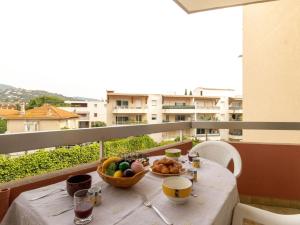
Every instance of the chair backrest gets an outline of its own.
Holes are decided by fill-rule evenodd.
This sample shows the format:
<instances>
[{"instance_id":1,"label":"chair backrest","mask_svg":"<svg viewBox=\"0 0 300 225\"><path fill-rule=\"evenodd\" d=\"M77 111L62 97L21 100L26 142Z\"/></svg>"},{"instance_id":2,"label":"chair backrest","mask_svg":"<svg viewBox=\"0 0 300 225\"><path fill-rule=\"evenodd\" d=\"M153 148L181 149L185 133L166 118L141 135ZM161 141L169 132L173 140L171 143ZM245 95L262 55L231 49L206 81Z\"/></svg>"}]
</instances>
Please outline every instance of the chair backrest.
<instances>
[{"instance_id":1,"label":"chair backrest","mask_svg":"<svg viewBox=\"0 0 300 225\"><path fill-rule=\"evenodd\" d=\"M207 142L200 143L195 146L191 149L191 153L194 152L199 154L199 156L216 162L226 168L231 160L233 160L234 166L234 174L236 178L240 175L242 167L242 163L240 155L238 151L233 146L228 143L221 141L205 141Z\"/></svg>"},{"instance_id":2,"label":"chair backrest","mask_svg":"<svg viewBox=\"0 0 300 225\"><path fill-rule=\"evenodd\" d=\"M239 202L235 208L233 216L232 225L243 225L244 223L244 219L247 219L256 224L271 225L299 225L300 223L300 216L299 214L291 215L283 215L274 213L264 210L247 205L240 203Z\"/></svg>"}]
</instances>

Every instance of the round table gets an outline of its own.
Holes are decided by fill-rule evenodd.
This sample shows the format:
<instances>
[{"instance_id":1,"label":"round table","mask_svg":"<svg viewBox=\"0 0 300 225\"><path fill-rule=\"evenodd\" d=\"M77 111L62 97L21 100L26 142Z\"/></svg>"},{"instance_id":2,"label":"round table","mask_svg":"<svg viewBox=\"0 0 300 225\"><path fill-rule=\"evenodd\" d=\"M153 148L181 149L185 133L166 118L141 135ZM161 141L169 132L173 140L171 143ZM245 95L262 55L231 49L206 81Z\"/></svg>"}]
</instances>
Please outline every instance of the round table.
<instances>
[{"instance_id":1,"label":"round table","mask_svg":"<svg viewBox=\"0 0 300 225\"><path fill-rule=\"evenodd\" d=\"M93 220L90 225L111 225L163 225L164 223L155 213L152 209L144 206L143 203L145 199L149 200L175 225L230 225L233 210L239 199L236 183L236 179L230 171L218 164L209 160L201 159L202 166L198 169L198 181L193 184L193 191L199 197L191 197L187 203L182 205L177 205L172 203L166 198L162 192L161 186L163 178L148 172L142 180L130 189L121 189L115 188L103 182L96 172L91 173L93 180L93 184L102 182L102 205L93 208ZM68 211L57 216L55 214L65 209L71 209L73 202L71 197L67 195L65 191L58 192L47 197L34 201L30 201L32 198L57 189L65 187L65 181L51 185L22 193L12 204L1 224L4 225L69 225L73 224L73 220L74 214L73 210ZM186 157L181 157L181 160L185 160L184 167L190 167L191 166ZM156 159L161 157L150 157L150 164Z\"/></svg>"}]
</instances>

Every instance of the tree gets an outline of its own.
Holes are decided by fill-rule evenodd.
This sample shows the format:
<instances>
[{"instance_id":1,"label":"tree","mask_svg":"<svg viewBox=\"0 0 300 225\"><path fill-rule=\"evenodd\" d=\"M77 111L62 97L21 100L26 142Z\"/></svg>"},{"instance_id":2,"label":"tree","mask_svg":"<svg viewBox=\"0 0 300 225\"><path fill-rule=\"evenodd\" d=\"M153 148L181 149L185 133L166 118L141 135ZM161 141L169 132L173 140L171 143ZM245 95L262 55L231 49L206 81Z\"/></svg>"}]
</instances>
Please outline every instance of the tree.
<instances>
[{"instance_id":1,"label":"tree","mask_svg":"<svg viewBox=\"0 0 300 225\"><path fill-rule=\"evenodd\" d=\"M0 119L0 134L3 133L5 133L7 130L7 121L2 119Z\"/></svg>"},{"instance_id":2,"label":"tree","mask_svg":"<svg viewBox=\"0 0 300 225\"><path fill-rule=\"evenodd\" d=\"M185 94L183 95L187 95L187 89L185 89Z\"/></svg>"},{"instance_id":3,"label":"tree","mask_svg":"<svg viewBox=\"0 0 300 225\"><path fill-rule=\"evenodd\" d=\"M64 99L58 97L52 96L41 96L30 100L26 108L28 109L32 109L36 107L39 107L46 103L56 106L60 106L60 107L64 106L68 106L68 104L64 103Z\"/></svg>"}]
</instances>

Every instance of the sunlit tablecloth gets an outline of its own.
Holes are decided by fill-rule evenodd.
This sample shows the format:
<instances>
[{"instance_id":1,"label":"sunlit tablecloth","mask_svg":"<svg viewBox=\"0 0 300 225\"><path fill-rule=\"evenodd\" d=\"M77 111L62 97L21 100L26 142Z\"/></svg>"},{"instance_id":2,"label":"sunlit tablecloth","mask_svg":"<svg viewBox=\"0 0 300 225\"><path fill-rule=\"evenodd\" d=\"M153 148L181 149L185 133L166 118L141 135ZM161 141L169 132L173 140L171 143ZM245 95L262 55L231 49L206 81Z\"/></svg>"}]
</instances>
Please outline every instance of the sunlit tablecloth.
<instances>
[{"instance_id":1,"label":"sunlit tablecloth","mask_svg":"<svg viewBox=\"0 0 300 225\"><path fill-rule=\"evenodd\" d=\"M143 202L145 198L149 199L160 210L176 225L227 225L231 224L232 211L239 200L235 177L233 176L231 172L214 162L202 159L202 166L198 171L198 182L193 185L194 192L198 197L191 197L187 203L183 205L176 205L171 203L164 195L161 190L162 178L149 173L137 184L130 189L121 189L115 188L103 182L96 172L91 173L94 183L102 183L102 204L94 208L93 213L93 220L90 225L111 225L164 225L163 221L158 217L152 209L143 206ZM30 199L56 189L65 187L65 181L51 185L22 193L11 205L1 225L69 225L73 224L74 212L71 210L58 216L52 216L57 212L72 207L72 198L63 191L35 201L30 201ZM190 166L188 162L184 166ZM156 158L152 157L151 162Z\"/></svg>"}]
</instances>

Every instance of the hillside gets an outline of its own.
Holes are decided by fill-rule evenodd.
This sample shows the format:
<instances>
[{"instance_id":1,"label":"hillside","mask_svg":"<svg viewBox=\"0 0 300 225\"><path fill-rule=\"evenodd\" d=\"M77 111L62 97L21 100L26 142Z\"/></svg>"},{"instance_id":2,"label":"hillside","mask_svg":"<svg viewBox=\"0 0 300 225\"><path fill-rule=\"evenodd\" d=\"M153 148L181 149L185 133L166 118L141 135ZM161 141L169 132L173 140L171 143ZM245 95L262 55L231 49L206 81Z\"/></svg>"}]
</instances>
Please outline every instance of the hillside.
<instances>
[{"instance_id":1,"label":"hillside","mask_svg":"<svg viewBox=\"0 0 300 225\"><path fill-rule=\"evenodd\" d=\"M56 93L49 92L41 90L30 90L19 88L14 87L9 85L1 84L0 85L0 102L14 103L29 102L29 100L37 97L46 95L49 96L53 96L61 98L65 100L96 100L94 99L87 98L81 97L69 97Z\"/></svg>"}]
</instances>

